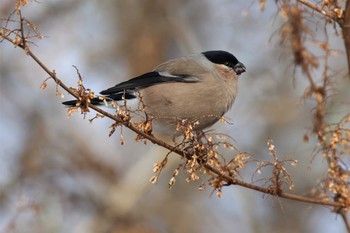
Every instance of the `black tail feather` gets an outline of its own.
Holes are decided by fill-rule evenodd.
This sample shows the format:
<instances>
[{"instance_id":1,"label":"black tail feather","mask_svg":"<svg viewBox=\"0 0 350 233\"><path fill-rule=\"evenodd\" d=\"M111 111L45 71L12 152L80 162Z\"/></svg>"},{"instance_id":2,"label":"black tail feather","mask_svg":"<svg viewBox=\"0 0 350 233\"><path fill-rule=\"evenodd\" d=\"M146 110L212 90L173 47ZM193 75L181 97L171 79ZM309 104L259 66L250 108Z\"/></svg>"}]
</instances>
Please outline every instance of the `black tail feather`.
<instances>
[{"instance_id":1,"label":"black tail feather","mask_svg":"<svg viewBox=\"0 0 350 233\"><path fill-rule=\"evenodd\" d=\"M115 93L117 94L112 94L105 96L104 96L107 102L109 102L113 100L116 101L120 101L126 99L128 99L127 100L136 98L136 96L134 94L130 93ZM104 105L104 100L101 99L97 97L91 99L91 104L96 105ZM61 103L69 107L77 106L76 105L78 101L78 100L68 100L70 101L65 101Z\"/></svg>"}]
</instances>

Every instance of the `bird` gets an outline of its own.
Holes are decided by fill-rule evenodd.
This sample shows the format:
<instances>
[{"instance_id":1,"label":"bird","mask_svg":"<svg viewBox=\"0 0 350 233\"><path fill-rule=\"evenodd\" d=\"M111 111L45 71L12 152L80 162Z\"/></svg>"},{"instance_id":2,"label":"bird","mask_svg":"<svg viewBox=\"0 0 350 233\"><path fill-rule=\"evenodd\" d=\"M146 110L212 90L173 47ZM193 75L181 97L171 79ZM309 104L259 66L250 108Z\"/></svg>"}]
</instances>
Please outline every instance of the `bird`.
<instances>
[{"instance_id":1,"label":"bird","mask_svg":"<svg viewBox=\"0 0 350 233\"><path fill-rule=\"evenodd\" d=\"M152 125L153 123L158 127L154 128L162 135L168 135L177 136L182 134L182 131L178 129L181 122L191 122L195 132L200 132L216 123L232 106L237 94L237 89L238 77L246 71L246 67L232 54L226 51L220 50L211 50L207 51L169 60L157 66L151 71L118 84L100 92L100 93L106 100L96 97L91 100L91 104L98 105L103 105L108 101L127 101L135 99L142 100L145 108L145 112L153 116ZM78 100L63 101L64 105L71 107L77 106Z\"/></svg>"}]
</instances>

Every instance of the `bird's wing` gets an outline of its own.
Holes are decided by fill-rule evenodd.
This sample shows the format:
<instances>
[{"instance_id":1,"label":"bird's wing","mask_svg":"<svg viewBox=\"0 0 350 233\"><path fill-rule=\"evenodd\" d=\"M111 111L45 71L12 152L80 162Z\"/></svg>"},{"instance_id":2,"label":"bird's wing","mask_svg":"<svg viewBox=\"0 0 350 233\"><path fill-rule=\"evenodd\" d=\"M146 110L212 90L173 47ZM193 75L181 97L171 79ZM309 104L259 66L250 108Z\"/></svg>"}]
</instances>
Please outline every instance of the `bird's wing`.
<instances>
[{"instance_id":1,"label":"bird's wing","mask_svg":"<svg viewBox=\"0 0 350 233\"><path fill-rule=\"evenodd\" d=\"M155 68L155 70L136 77L124 82L120 83L115 86L105 90L101 91L100 94L107 95L122 92L126 92L131 91L137 89L141 89L150 86L164 83L175 82L183 82L190 83L199 82L201 78L193 76L193 68L189 68L188 61L181 59L183 60L171 60L162 64Z\"/></svg>"},{"instance_id":2,"label":"bird's wing","mask_svg":"<svg viewBox=\"0 0 350 233\"><path fill-rule=\"evenodd\" d=\"M130 90L141 89L150 86L163 83L176 82L196 82L200 81L197 78L189 76L185 74L180 74L174 75L167 73L163 72L151 71L153 72L146 73L140 76L136 77L124 82L120 83L115 86L100 92L100 94L105 95L117 93Z\"/></svg>"}]
</instances>

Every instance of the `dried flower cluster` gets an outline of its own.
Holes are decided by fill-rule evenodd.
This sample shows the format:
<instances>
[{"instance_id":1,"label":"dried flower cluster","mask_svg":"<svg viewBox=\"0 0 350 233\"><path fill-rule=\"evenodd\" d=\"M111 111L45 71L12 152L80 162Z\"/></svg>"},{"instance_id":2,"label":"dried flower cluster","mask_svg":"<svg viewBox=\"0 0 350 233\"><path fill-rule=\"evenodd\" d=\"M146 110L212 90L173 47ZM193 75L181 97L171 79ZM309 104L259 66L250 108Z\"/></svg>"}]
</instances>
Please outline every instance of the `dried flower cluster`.
<instances>
[{"instance_id":1,"label":"dried flower cluster","mask_svg":"<svg viewBox=\"0 0 350 233\"><path fill-rule=\"evenodd\" d=\"M216 190L217 196L222 197L221 188L226 185L230 182L229 181L208 169L208 167L216 169L223 175L236 179L240 178L240 171L250 160L250 155L249 154L238 151L229 140L234 141L227 135L213 133L195 132L193 129L197 122L191 123L185 120L179 121L177 129L182 130L183 134L182 141L176 147L183 155L182 160L174 171L169 183L169 188L171 188L175 183L179 170L183 170L186 175L186 181L190 182L198 180L205 174L208 175L207 184ZM167 154L166 157L160 162L155 164L154 169L156 175L151 178L151 182L155 182L161 171L167 164L168 156ZM201 190L205 190L206 182L202 182L199 188ZM233 158L229 160L229 156Z\"/></svg>"},{"instance_id":2,"label":"dried flower cluster","mask_svg":"<svg viewBox=\"0 0 350 233\"><path fill-rule=\"evenodd\" d=\"M78 95L78 100L75 106L69 108L68 111L68 117L73 116L71 115L79 110L77 109L80 109L82 114L83 114L85 117L87 113L90 112L89 107L88 107L91 101L91 99L95 97L95 93L90 90L85 88L83 84L83 79L78 70L77 71L79 79L77 83L77 88L75 88L71 87L70 89L77 97Z\"/></svg>"},{"instance_id":3,"label":"dried flower cluster","mask_svg":"<svg viewBox=\"0 0 350 233\"><path fill-rule=\"evenodd\" d=\"M21 6L23 6L27 5L30 1L31 0L16 0L16 9L19 10L20 10Z\"/></svg>"},{"instance_id":4,"label":"dried flower cluster","mask_svg":"<svg viewBox=\"0 0 350 233\"><path fill-rule=\"evenodd\" d=\"M280 160L272 140L270 138L267 143L269 152L272 157L273 157L273 161L258 161L257 168L252 178L252 182L258 182L262 181L264 186L268 185L268 188L273 192L279 193L283 192L283 185L287 185L289 190L294 191L294 187L295 187L293 182L292 177L286 169L285 165L288 164L294 167L297 166L297 160L289 159ZM254 180L255 175L258 174L260 175L262 173L262 169L272 167L272 177L268 178L262 178Z\"/></svg>"},{"instance_id":5,"label":"dried flower cluster","mask_svg":"<svg viewBox=\"0 0 350 233\"><path fill-rule=\"evenodd\" d=\"M22 15L20 8L21 4L23 6L29 2L24 0L22 1L16 0L16 9L5 19L0 19L0 42L7 38L11 38L12 45L19 46L25 50L28 55L29 44L36 44L30 40L34 39L42 39L46 37L40 33L37 26L30 21L24 18ZM17 28L19 24L20 28Z\"/></svg>"},{"instance_id":6,"label":"dried flower cluster","mask_svg":"<svg viewBox=\"0 0 350 233\"><path fill-rule=\"evenodd\" d=\"M349 167L350 155L350 115L348 115L341 121L333 126L328 126L325 130L320 140L322 153L328 163L328 167L327 176L321 184L321 186L325 194L323 198L336 200L346 206L347 212L350 208L350 171Z\"/></svg>"}]
</instances>

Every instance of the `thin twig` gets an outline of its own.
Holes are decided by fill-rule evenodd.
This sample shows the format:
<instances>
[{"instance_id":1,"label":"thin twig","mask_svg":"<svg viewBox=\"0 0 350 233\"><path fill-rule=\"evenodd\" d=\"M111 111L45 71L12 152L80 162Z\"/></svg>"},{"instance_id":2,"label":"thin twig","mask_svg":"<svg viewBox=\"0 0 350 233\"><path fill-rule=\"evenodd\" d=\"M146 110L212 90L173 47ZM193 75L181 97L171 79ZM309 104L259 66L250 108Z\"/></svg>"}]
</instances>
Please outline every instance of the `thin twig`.
<instances>
[{"instance_id":1,"label":"thin twig","mask_svg":"<svg viewBox=\"0 0 350 233\"><path fill-rule=\"evenodd\" d=\"M341 19L339 18L338 18L336 14L332 13L333 12L326 11L320 7L319 7L316 5L305 0L296 0L300 3L310 8L327 17L333 20L338 22Z\"/></svg>"}]
</instances>

